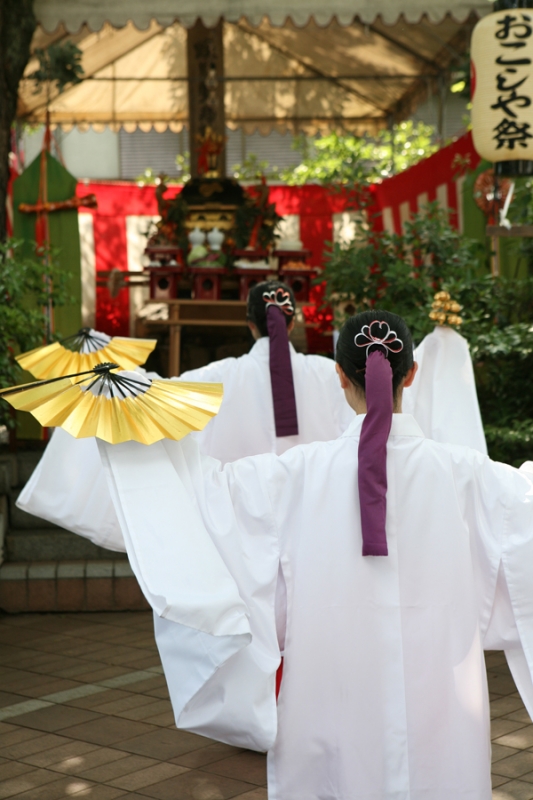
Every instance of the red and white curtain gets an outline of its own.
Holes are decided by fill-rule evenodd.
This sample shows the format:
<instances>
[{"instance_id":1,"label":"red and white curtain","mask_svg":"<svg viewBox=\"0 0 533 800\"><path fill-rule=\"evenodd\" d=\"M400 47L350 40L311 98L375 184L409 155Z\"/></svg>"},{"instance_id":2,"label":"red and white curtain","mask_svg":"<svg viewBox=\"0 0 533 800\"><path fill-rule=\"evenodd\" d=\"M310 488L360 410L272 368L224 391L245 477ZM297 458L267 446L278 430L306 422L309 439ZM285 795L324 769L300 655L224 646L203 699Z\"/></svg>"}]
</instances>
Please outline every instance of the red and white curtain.
<instances>
[{"instance_id":1,"label":"red and white curtain","mask_svg":"<svg viewBox=\"0 0 533 800\"><path fill-rule=\"evenodd\" d=\"M451 144L407 170L376 185L374 194L377 210L381 211L381 228L390 232L402 233L406 223L414 213L421 211L428 202L437 201L441 207L452 211L451 220L459 229L463 230L463 187L466 171L475 169L481 160L474 148L471 134L467 133Z\"/></svg>"},{"instance_id":2,"label":"red and white curtain","mask_svg":"<svg viewBox=\"0 0 533 800\"><path fill-rule=\"evenodd\" d=\"M115 335L132 335L134 316L146 298L146 290L139 288L121 290L116 298L111 298L106 286L96 286L96 274L114 269L140 271L145 263L143 254L150 224L158 219L155 187L117 181L109 182L102 181L79 185L80 195L94 192L98 201L98 209L79 212L82 259L82 311L84 323ZM408 220L429 202L437 200L442 207L452 211L452 222L462 229L462 190L466 165L472 170L479 164L479 158L473 147L471 135L467 134L410 169L371 187L371 205L367 214L377 228L400 233ZM311 263L320 267L327 244L332 241L347 242L353 235L356 215L353 198L323 186L308 185L295 187L270 186L270 202L275 203L279 214L284 217L283 234L285 238L301 240L304 247L312 251ZM172 186L167 196L176 195L181 189Z\"/></svg>"}]
</instances>

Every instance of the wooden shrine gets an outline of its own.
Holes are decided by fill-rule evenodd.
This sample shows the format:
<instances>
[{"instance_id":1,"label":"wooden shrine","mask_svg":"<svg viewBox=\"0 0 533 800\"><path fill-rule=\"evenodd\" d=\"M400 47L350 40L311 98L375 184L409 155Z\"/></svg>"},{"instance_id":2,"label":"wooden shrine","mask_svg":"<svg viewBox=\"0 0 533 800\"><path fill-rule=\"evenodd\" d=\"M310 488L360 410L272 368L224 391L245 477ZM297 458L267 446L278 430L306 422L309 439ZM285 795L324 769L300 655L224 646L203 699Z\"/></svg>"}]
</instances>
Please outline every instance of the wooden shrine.
<instances>
[{"instance_id":1,"label":"wooden shrine","mask_svg":"<svg viewBox=\"0 0 533 800\"><path fill-rule=\"evenodd\" d=\"M307 303L312 280L318 269L310 264L311 251L302 247L300 242L277 243L275 228L281 218L268 200L268 188L264 182L258 186L243 188L235 179L218 177L214 155L219 141L215 139L208 154L206 175L190 179L175 199L166 199L166 183L162 179L156 193L161 218L149 239L145 253L150 261L144 272L149 276L150 304L168 304L168 319L146 323L154 333L156 328L167 328L169 339L168 368L170 376L180 374L181 333L184 326L235 328L246 326L246 299L251 288L258 283L270 279L286 281L292 288L298 303Z\"/></svg>"}]
</instances>

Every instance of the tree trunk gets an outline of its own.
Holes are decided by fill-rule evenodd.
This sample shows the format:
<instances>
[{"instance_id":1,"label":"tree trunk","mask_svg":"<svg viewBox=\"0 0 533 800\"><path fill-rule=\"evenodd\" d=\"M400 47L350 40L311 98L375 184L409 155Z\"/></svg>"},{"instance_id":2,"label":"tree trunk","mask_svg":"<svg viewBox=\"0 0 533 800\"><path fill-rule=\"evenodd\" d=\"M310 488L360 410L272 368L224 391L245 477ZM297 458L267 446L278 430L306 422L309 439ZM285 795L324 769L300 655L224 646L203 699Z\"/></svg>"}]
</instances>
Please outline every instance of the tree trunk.
<instances>
[{"instance_id":1,"label":"tree trunk","mask_svg":"<svg viewBox=\"0 0 533 800\"><path fill-rule=\"evenodd\" d=\"M6 201L9 172L8 158L11 147L11 128L16 115L18 86L29 58L31 41L37 24L33 9L33 0L0 0L0 243L6 239Z\"/></svg>"}]
</instances>

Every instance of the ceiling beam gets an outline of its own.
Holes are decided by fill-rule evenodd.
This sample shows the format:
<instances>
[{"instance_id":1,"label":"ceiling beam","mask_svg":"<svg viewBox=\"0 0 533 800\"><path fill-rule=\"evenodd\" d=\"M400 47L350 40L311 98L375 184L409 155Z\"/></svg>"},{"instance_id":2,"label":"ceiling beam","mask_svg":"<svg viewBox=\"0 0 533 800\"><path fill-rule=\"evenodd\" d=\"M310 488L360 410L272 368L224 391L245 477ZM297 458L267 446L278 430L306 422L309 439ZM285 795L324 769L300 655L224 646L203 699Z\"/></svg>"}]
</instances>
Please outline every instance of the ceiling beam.
<instances>
[{"instance_id":1,"label":"ceiling beam","mask_svg":"<svg viewBox=\"0 0 533 800\"><path fill-rule=\"evenodd\" d=\"M387 109L383 108L370 97L359 91L345 85L334 76L329 75L306 61L306 60L296 55L286 48L281 45L271 42L267 36L255 29L251 29L240 21L236 23L227 23L233 25L249 35L255 36L265 42L276 51L299 64L320 77L329 79L334 84L348 93L376 108L383 113L387 113Z\"/></svg>"},{"instance_id":2,"label":"ceiling beam","mask_svg":"<svg viewBox=\"0 0 533 800\"><path fill-rule=\"evenodd\" d=\"M419 54L413 49L399 41L389 34L385 33L381 28L377 27L373 24L366 26L379 37L385 40L398 49L412 57L418 61L423 63L428 67L436 71L437 74L440 71L441 67L433 61Z\"/></svg>"}]
</instances>

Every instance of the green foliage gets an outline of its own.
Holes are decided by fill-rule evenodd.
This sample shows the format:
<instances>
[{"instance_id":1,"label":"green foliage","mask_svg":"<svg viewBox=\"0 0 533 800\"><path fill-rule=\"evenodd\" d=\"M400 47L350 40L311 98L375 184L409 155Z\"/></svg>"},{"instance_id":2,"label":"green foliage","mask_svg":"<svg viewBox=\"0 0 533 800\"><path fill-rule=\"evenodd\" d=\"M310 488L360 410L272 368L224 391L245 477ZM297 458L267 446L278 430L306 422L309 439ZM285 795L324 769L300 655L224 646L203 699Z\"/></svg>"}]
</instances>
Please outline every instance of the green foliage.
<instances>
[{"instance_id":1,"label":"green foliage","mask_svg":"<svg viewBox=\"0 0 533 800\"><path fill-rule=\"evenodd\" d=\"M466 322L461 333L469 340L474 366L477 391L491 457L517 466L524 461L533 459L532 433L533 429L533 328L531 324L533 317L533 278L515 280L486 276L465 287L459 298L464 305Z\"/></svg>"},{"instance_id":2,"label":"green foliage","mask_svg":"<svg viewBox=\"0 0 533 800\"><path fill-rule=\"evenodd\" d=\"M466 99L470 99L471 95L471 73L470 54L466 53L450 76L450 91Z\"/></svg>"},{"instance_id":3,"label":"green foliage","mask_svg":"<svg viewBox=\"0 0 533 800\"><path fill-rule=\"evenodd\" d=\"M360 137L350 134L331 133L316 139L310 139L304 135L294 138L293 147L302 157L301 165L281 169L252 153L248 154L243 163L235 165L233 175L238 180L255 180L263 175L270 180L279 180L291 185L301 185L307 183L320 183L347 186L374 183L404 170L437 151L434 128L419 122L406 121L380 131L374 137L366 136Z\"/></svg>"},{"instance_id":4,"label":"green foliage","mask_svg":"<svg viewBox=\"0 0 533 800\"><path fill-rule=\"evenodd\" d=\"M233 172L233 177L240 181L254 181L264 177L270 180L280 180L280 170L275 166L270 165L268 161L264 160L260 160L256 154L250 153L244 160L242 164L238 163L234 165Z\"/></svg>"},{"instance_id":5,"label":"green foliage","mask_svg":"<svg viewBox=\"0 0 533 800\"><path fill-rule=\"evenodd\" d=\"M417 343L435 326L428 316L435 291L444 289L463 306L461 334L468 340L473 358L477 390L490 453L493 458L517 465L533 457L533 275L522 280L495 278L483 271L485 254L484 248L476 242L467 239L449 225L447 214L431 203L424 212L415 216L403 235L383 233L376 234L360 223L357 240L345 248L335 245L327 256L326 269L320 278L327 280L327 299L333 304L348 304L347 314L377 307L397 313L406 319ZM338 322L342 322L342 314L337 313Z\"/></svg>"},{"instance_id":6,"label":"green foliage","mask_svg":"<svg viewBox=\"0 0 533 800\"><path fill-rule=\"evenodd\" d=\"M41 259L27 259L20 254L22 243L12 240L0 245L0 388L14 385L22 379L22 372L15 360L15 355L46 343L47 339L48 319L47 309L67 303L66 282L67 276L53 265L44 265ZM8 404L4 401L0 401L0 425L13 426L13 418Z\"/></svg>"},{"instance_id":7,"label":"green foliage","mask_svg":"<svg viewBox=\"0 0 533 800\"><path fill-rule=\"evenodd\" d=\"M142 173L135 178L136 183L141 187L147 185L159 185L163 179L167 185L186 183L191 177L189 170L189 152L183 154L178 154L175 159L178 176L169 176L164 174L149 167L145 169Z\"/></svg>"},{"instance_id":8,"label":"green foliage","mask_svg":"<svg viewBox=\"0 0 533 800\"><path fill-rule=\"evenodd\" d=\"M357 312L376 306L399 314L406 319L417 342L432 329L434 324L428 317L434 294L441 289L449 290L454 298L461 302L462 293L471 286L478 272L482 251L478 242L464 238L449 224L447 214L440 209L437 203L433 203L409 222L403 235L372 231L360 220L357 237L348 247L335 243L326 255L325 269L320 278L327 282L327 299L334 304L348 303L350 312Z\"/></svg>"},{"instance_id":9,"label":"green foliage","mask_svg":"<svg viewBox=\"0 0 533 800\"><path fill-rule=\"evenodd\" d=\"M179 182L185 183L191 178L190 169L190 151L186 151L182 154L178 154L175 159L176 166L179 177Z\"/></svg>"},{"instance_id":10,"label":"green foliage","mask_svg":"<svg viewBox=\"0 0 533 800\"><path fill-rule=\"evenodd\" d=\"M504 358L512 355L524 359L533 355L533 328L530 323L517 323L508 325L504 327L498 326L493 319L489 321L491 326L487 331L471 335L471 351L473 358L479 361L489 358ZM523 288L523 282L519 281L515 287L516 294Z\"/></svg>"},{"instance_id":11,"label":"green foliage","mask_svg":"<svg viewBox=\"0 0 533 800\"><path fill-rule=\"evenodd\" d=\"M276 226L284 218L277 213L275 203L268 203L268 193L263 186L249 188L247 192L245 202L237 208L235 215L235 227L234 234L236 248L242 249L248 246L254 226L260 217L260 224L257 234L256 246L260 249L267 249L275 243L276 237Z\"/></svg>"},{"instance_id":12,"label":"green foliage","mask_svg":"<svg viewBox=\"0 0 533 800\"><path fill-rule=\"evenodd\" d=\"M485 434L490 455L494 460L510 464L518 468L525 460L530 460L533 453L533 420L527 419L521 422L516 422L510 427L505 427L489 424L485 426Z\"/></svg>"},{"instance_id":13,"label":"green foliage","mask_svg":"<svg viewBox=\"0 0 533 800\"><path fill-rule=\"evenodd\" d=\"M252 202L247 202L236 209L235 218L235 244L237 249L241 249L247 248L254 225L261 212ZM261 250L270 247L275 241L274 226L270 225L266 226L263 223L258 233L257 248ZM276 214L274 205L273 212L278 221L283 218Z\"/></svg>"},{"instance_id":14,"label":"green foliage","mask_svg":"<svg viewBox=\"0 0 533 800\"><path fill-rule=\"evenodd\" d=\"M351 186L355 184L374 183L404 170L437 151L438 147L434 141L434 130L431 126L410 121L405 121L395 125L390 129L381 130L374 136L359 137L352 135L332 133L310 142L301 138L296 140L295 147L303 153L302 163L297 167L280 171L280 177L290 184L301 184L313 182Z\"/></svg>"},{"instance_id":15,"label":"green foliage","mask_svg":"<svg viewBox=\"0 0 533 800\"><path fill-rule=\"evenodd\" d=\"M83 80L84 71L81 65L82 52L71 40L64 43L53 44L44 49L40 48L35 50L35 55L39 61L39 67L27 77L35 82L35 91L39 92L43 83L56 84L57 91L62 92L68 84L76 85Z\"/></svg>"},{"instance_id":16,"label":"green foliage","mask_svg":"<svg viewBox=\"0 0 533 800\"><path fill-rule=\"evenodd\" d=\"M161 182L160 173L155 171L151 168L146 168L143 172L135 177L135 181L140 188L146 185L157 185ZM167 177L165 175L165 180Z\"/></svg>"},{"instance_id":17,"label":"green foliage","mask_svg":"<svg viewBox=\"0 0 533 800\"><path fill-rule=\"evenodd\" d=\"M508 216L513 225L533 225L533 181L529 180L523 180L517 179L515 183L514 196L509 211ZM518 258L520 259L518 267L525 261L528 275L533 275L533 238L527 237L513 240Z\"/></svg>"}]
</instances>

